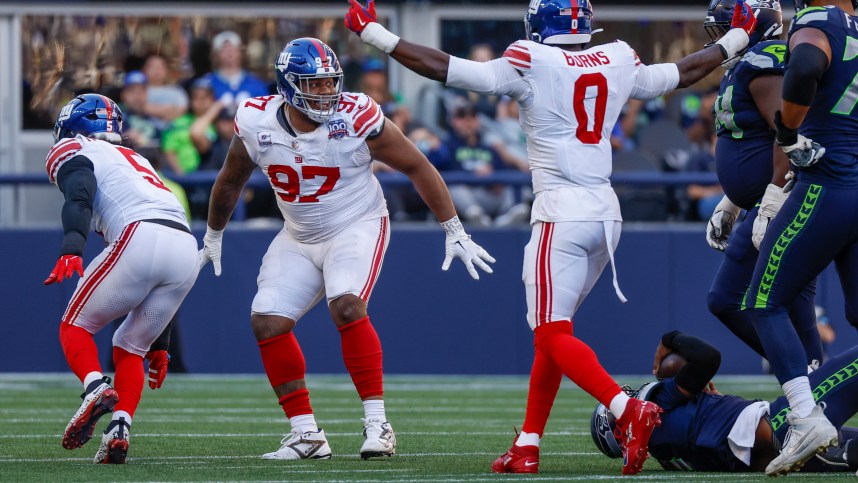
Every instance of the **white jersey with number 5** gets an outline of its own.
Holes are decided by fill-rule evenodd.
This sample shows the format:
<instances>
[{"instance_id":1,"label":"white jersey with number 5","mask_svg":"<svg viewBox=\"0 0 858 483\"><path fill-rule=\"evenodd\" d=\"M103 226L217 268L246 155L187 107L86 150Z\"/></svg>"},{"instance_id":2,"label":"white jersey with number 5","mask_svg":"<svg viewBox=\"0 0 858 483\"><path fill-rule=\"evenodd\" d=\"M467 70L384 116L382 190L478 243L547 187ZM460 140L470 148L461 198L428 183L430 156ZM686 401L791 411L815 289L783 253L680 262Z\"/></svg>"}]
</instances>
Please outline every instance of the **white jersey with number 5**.
<instances>
[{"instance_id":1,"label":"white jersey with number 5","mask_svg":"<svg viewBox=\"0 0 858 483\"><path fill-rule=\"evenodd\" d=\"M645 98L654 96L652 92L642 92L638 77L643 67L633 49L621 40L580 51L570 51L521 39L510 45L502 57L479 67L452 56L446 85L479 91L488 91L513 96L521 106L520 123L526 135L528 155L536 196L532 217L533 221L621 221L619 205L609 180L612 169L610 135L623 107L630 97ZM675 87L674 83L664 87L658 95Z\"/></svg>"},{"instance_id":2,"label":"white jersey with number 5","mask_svg":"<svg viewBox=\"0 0 858 483\"><path fill-rule=\"evenodd\" d=\"M296 132L285 117L284 110L285 98L275 95L252 98L241 104L236 114L236 134L241 138L250 157L261 169L269 181L277 197L277 202L285 221L285 228L293 238L302 243L317 243L328 239L352 225L362 221L381 218L387 215L386 205L380 185L372 173L372 159L365 139L381 132L385 119L379 106L365 94L343 92L337 112L311 133Z\"/></svg>"},{"instance_id":3,"label":"white jersey with number 5","mask_svg":"<svg viewBox=\"0 0 858 483\"><path fill-rule=\"evenodd\" d=\"M163 183L148 160L129 148L78 135L74 138L61 139L49 152L46 162L46 170L51 183L56 184L58 172L62 165L76 156L84 156L92 162L96 179L97 189L93 204L93 214L91 222L91 229L102 235L109 244L115 241L127 225L136 221L151 219L170 220L187 226L185 210L173 193Z\"/></svg>"}]
</instances>

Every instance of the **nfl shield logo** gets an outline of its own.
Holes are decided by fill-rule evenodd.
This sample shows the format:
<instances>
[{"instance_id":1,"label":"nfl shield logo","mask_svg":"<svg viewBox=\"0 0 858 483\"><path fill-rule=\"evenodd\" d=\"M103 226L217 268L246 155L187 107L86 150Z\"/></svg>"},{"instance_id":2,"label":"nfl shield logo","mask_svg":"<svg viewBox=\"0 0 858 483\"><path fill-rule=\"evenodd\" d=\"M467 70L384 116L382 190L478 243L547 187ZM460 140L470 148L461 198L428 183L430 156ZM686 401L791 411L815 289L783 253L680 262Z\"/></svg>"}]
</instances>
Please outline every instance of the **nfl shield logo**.
<instances>
[{"instance_id":1,"label":"nfl shield logo","mask_svg":"<svg viewBox=\"0 0 858 483\"><path fill-rule=\"evenodd\" d=\"M263 147L272 145L271 132L257 132L258 145Z\"/></svg>"}]
</instances>

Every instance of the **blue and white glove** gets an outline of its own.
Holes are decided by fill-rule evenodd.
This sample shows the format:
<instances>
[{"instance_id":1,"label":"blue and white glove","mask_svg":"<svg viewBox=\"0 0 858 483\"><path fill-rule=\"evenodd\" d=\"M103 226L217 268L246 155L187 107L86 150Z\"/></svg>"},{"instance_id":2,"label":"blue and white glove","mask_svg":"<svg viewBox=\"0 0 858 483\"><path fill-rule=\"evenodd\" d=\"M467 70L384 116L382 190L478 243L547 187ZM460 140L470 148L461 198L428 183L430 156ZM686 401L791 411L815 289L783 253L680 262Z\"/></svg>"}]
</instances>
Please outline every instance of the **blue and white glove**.
<instances>
[{"instance_id":1,"label":"blue and white glove","mask_svg":"<svg viewBox=\"0 0 858 483\"><path fill-rule=\"evenodd\" d=\"M721 251L725 251L728 245L727 241L732 231L735 222L741 210L741 208L733 204L726 195L725 195L716 207L714 212L707 225L706 236L707 242L711 248Z\"/></svg>"},{"instance_id":2,"label":"blue and white glove","mask_svg":"<svg viewBox=\"0 0 858 483\"><path fill-rule=\"evenodd\" d=\"M752 232L752 242L758 250L771 221L777 214L788 197L790 193L785 193L782 188L773 184L769 184L761 201L758 213L753 225Z\"/></svg>"},{"instance_id":3,"label":"blue and white glove","mask_svg":"<svg viewBox=\"0 0 858 483\"><path fill-rule=\"evenodd\" d=\"M448 271L454 257L462 260L472 278L479 281L479 275L475 267L475 265L487 273L493 273L492 268L485 262L494 263L496 260L484 249L472 241L470 236L465 231L457 215L441 224L446 234L445 258L441 270Z\"/></svg>"},{"instance_id":4,"label":"blue and white glove","mask_svg":"<svg viewBox=\"0 0 858 483\"><path fill-rule=\"evenodd\" d=\"M826 151L820 144L802 135L795 129L788 128L783 124L780 110L775 113L774 121L776 129L776 142L784 151L794 166L801 168L806 168L815 164L823 157Z\"/></svg>"}]
</instances>

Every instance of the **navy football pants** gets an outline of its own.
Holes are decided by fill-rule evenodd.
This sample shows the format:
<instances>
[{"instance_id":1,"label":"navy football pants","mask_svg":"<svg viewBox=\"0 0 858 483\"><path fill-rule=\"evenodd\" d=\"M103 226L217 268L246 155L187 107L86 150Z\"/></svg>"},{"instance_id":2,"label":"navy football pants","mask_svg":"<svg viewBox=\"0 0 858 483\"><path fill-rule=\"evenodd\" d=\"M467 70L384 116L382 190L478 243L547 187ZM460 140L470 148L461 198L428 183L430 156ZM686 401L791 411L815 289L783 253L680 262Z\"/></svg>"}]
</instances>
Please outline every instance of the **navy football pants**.
<instances>
[{"instance_id":1,"label":"navy football pants","mask_svg":"<svg viewBox=\"0 0 858 483\"><path fill-rule=\"evenodd\" d=\"M751 322L748 312L744 310L742 304L751 281L759 253L751 241L753 222L757 215L758 206L747 213L743 221L733 232L720 267L714 279L708 295L708 305L710 312L718 318L726 327L762 357L766 357L759 337ZM822 362L822 344L816 325L814 300L816 279L814 279L800 293L789 309L789 316L805 350L807 364L815 359Z\"/></svg>"}]
</instances>

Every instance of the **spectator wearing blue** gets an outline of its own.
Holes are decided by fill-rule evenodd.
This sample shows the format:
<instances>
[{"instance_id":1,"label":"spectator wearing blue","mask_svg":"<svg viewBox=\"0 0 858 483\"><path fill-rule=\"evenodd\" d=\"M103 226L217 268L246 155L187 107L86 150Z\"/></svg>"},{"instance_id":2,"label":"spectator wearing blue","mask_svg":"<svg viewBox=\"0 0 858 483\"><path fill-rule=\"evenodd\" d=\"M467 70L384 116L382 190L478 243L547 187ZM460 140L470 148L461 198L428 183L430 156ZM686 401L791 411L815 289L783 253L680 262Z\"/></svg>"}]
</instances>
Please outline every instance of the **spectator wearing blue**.
<instances>
[{"instance_id":1,"label":"spectator wearing blue","mask_svg":"<svg viewBox=\"0 0 858 483\"><path fill-rule=\"evenodd\" d=\"M147 157L150 153L146 150L159 150L162 132L165 125L161 120L147 113L146 109L148 104L148 81L146 75L139 71L131 71L126 74L120 96L121 103L120 107L124 115L123 126L123 133L130 143L131 147Z\"/></svg>"},{"instance_id":2,"label":"spectator wearing blue","mask_svg":"<svg viewBox=\"0 0 858 483\"><path fill-rule=\"evenodd\" d=\"M480 134L481 124L474 105L459 99L451 110L450 123L452 129L447 140L448 156L440 161L436 166L439 171L462 171L469 172L477 176L487 176L506 167L496 150L484 143ZM503 214L515 203L511 187L499 185L486 186L450 185L449 189L456 209L464 221L482 226L490 226L493 218Z\"/></svg>"},{"instance_id":3,"label":"spectator wearing blue","mask_svg":"<svg viewBox=\"0 0 858 483\"><path fill-rule=\"evenodd\" d=\"M232 31L223 31L216 35L212 42L215 65L215 70L205 76L210 80L216 99L225 105L237 107L240 102L251 97L269 95L267 84L244 69L242 65L241 39L238 34Z\"/></svg>"}]
</instances>

